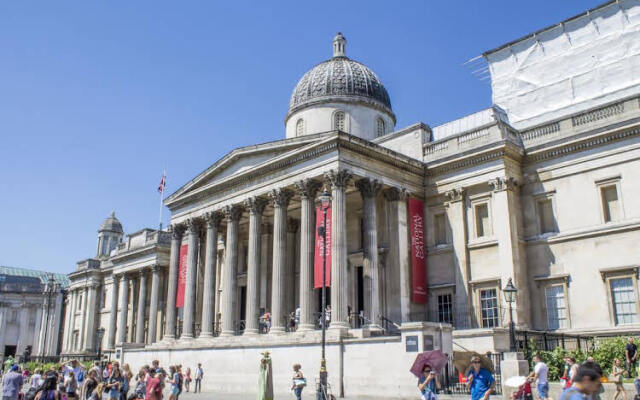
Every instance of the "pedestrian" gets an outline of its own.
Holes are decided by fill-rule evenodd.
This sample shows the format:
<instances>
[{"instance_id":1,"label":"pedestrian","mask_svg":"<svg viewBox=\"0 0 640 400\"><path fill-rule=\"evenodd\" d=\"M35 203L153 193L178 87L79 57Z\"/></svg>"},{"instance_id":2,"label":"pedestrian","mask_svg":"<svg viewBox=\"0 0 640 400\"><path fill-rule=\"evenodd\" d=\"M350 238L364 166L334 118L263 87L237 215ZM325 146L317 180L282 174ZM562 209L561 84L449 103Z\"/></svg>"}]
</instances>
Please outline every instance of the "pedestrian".
<instances>
[{"instance_id":1,"label":"pedestrian","mask_svg":"<svg viewBox=\"0 0 640 400\"><path fill-rule=\"evenodd\" d=\"M11 368L14 364L14 359L12 355L9 355L5 361L4 364L4 372L5 374L9 372L10 372Z\"/></svg>"},{"instance_id":2,"label":"pedestrian","mask_svg":"<svg viewBox=\"0 0 640 400\"><path fill-rule=\"evenodd\" d=\"M31 387L38 388L44 383L44 379L42 376L42 372L43 372L41 368L36 368L31 378L30 385Z\"/></svg>"},{"instance_id":3,"label":"pedestrian","mask_svg":"<svg viewBox=\"0 0 640 400\"><path fill-rule=\"evenodd\" d=\"M147 378L145 388L146 392L144 398L146 400L162 400L162 380L165 378L161 372L155 372L151 371L151 376Z\"/></svg>"},{"instance_id":4,"label":"pedestrian","mask_svg":"<svg viewBox=\"0 0 640 400\"><path fill-rule=\"evenodd\" d=\"M122 381L121 396L121 400L127 400L127 397L129 389L130 382L133 376L133 374L131 371L129 364L124 364L122 370Z\"/></svg>"},{"instance_id":5,"label":"pedestrian","mask_svg":"<svg viewBox=\"0 0 640 400\"><path fill-rule=\"evenodd\" d=\"M626 368L629 378L637 376L636 372L638 353L636 344L634 342L634 338L630 337L627 344L625 348L626 364Z\"/></svg>"},{"instance_id":6,"label":"pedestrian","mask_svg":"<svg viewBox=\"0 0 640 400\"><path fill-rule=\"evenodd\" d=\"M19 370L18 365L12 364L8 369L9 372L3 376L2 389L2 400L17 400L20 392L23 385L23 378Z\"/></svg>"},{"instance_id":7,"label":"pedestrian","mask_svg":"<svg viewBox=\"0 0 640 400\"><path fill-rule=\"evenodd\" d=\"M579 366L576 362L576 359L573 357L567 357L566 359L568 366L567 382L565 388L568 388L572 386L574 377L577 373Z\"/></svg>"},{"instance_id":8,"label":"pedestrian","mask_svg":"<svg viewBox=\"0 0 640 400\"><path fill-rule=\"evenodd\" d=\"M146 392L146 382L148 375L148 367L144 366L146 367L141 368L136 376L136 385L134 389L134 392L130 398L137 399L144 399Z\"/></svg>"},{"instance_id":9,"label":"pedestrian","mask_svg":"<svg viewBox=\"0 0 640 400\"><path fill-rule=\"evenodd\" d=\"M100 362L96 360L91 368L91 370L95 370L96 372L96 378L98 378L98 384L102 379L102 369L100 366Z\"/></svg>"},{"instance_id":10,"label":"pedestrian","mask_svg":"<svg viewBox=\"0 0 640 400\"><path fill-rule=\"evenodd\" d=\"M256 398L259 400L274 400L273 387L273 380L272 365L269 351L265 351L262 353L262 357L260 361L258 397Z\"/></svg>"},{"instance_id":11,"label":"pedestrian","mask_svg":"<svg viewBox=\"0 0 640 400\"><path fill-rule=\"evenodd\" d=\"M102 371L102 381L105 382L109 379L112 367L111 363L110 361Z\"/></svg>"},{"instance_id":12,"label":"pedestrian","mask_svg":"<svg viewBox=\"0 0 640 400\"><path fill-rule=\"evenodd\" d=\"M75 373L69 370L67 375L64 379L64 384L65 392L67 399L75 399L78 397L77 394L78 383L76 379Z\"/></svg>"},{"instance_id":13,"label":"pedestrian","mask_svg":"<svg viewBox=\"0 0 640 400\"><path fill-rule=\"evenodd\" d=\"M615 358L611 376L611 382L615 383L616 387L616 391L613 397L613 400L617 400L621 394L623 400L627 400L627 395L623 385L623 375L625 371L621 366L621 362L619 358Z\"/></svg>"},{"instance_id":14,"label":"pedestrian","mask_svg":"<svg viewBox=\"0 0 640 400\"><path fill-rule=\"evenodd\" d=\"M295 320L296 330L298 326L299 326L300 322L301 308L298 306L295 311Z\"/></svg>"},{"instance_id":15,"label":"pedestrian","mask_svg":"<svg viewBox=\"0 0 640 400\"><path fill-rule=\"evenodd\" d=\"M263 318L264 318L265 328L265 333L269 333L271 326L271 315L268 309L266 309Z\"/></svg>"},{"instance_id":16,"label":"pedestrian","mask_svg":"<svg viewBox=\"0 0 640 400\"><path fill-rule=\"evenodd\" d=\"M436 394L437 389L436 388L437 381L435 371L433 371L431 365L426 364L423 368L423 376L419 378L418 383L418 388L421 393L421 400L437 400L438 398Z\"/></svg>"},{"instance_id":17,"label":"pedestrian","mask_svg":"<svg viewBox=\"0 0 640 400\"><path fill-rule=\"evenodd\" d=\"M591 396L598 391L601 385L602 370L594 363L586 362L579 367L573 379L573 386L563 392L559 400L583 400Z\"/></svg>"},{"instance_id":18,"label":"pedestrian","mask_svg":"<svg viewBox=\"0 0 640 400\"><path fill-rule=\"evenodd\" d=\"M533 358L534 366L534 371L529 375L536 383L536 387L538 392L538 396L540 400L547 400L548 396L549 387L548 382L548 366L541 359L540 355L536 354Z\"/></svg>"},{"instance_id":19,"label":"pedestrian","mask_svg":"<svg viewBox=\"0 0 640 400\"><path fill-rule=\"evenodd\" d=\"M87 373L87 378L82 385L80 393L80 400L88 400L92 395L95 389L100 382L100 378L98 378L98 370L93 368Z\"/></svg>"},{"instance_id":20,"label":"pedestrian","mask_svg":"<svg viewBox=\"0 0 640 400\"><path fill-rule=\"evenodd\" d=\"M533 400L531 384L531 378L527 378L524 384L520 385L517 392L512 392L510 396L512 400Z\"/></svg>"},{"instance_id":21,"label":"pedestrian","mask_svg":"<svg viewBox=\"0 0 640 400\"><path fill-rule=\"evenodd\" d=\"M201 383L203 376L203 370L200 363L199 362L195 371L195 385L194 392L196 393L200 393L201 391Z\"/></svg>"},{"instance_id":22,"label":"pedestrian","mask_svg":"<svg viewBox=\"0 0 640 400\"><path fill-rule=\"evenodd\" d=\"M301 370L301 365L297 362L293 367L294 374L292 380L293 381L291 390L293 391L295 396L297 400L301 400L301 397L303 389L306 385L306 379L303 374Z\"/></svg>"},{"instance_id":23,"label":"pedestrian","mask_svg":"<svg viewBox=\"0 0 640 400\"><path fill-rule=\"evenodd\" d=\"M471 369L467 378L467 386L471 392L471 400L488 400L490 395L494 391L495 385L495 380L489 371L481 367L481 358L475 355L471 360Z\"/></svg>"},{"instance_id":24,"label":"pedestrian","mask_svg":"<svg viewBox=\"0 0 640 400\"><path fill-rule=\"evenodd\" d=\"M294 332L295 330L296 325L295 322L295 312L291 312L289 315L288 320L288 331L290 332Z\"/></svg>"},{"instance_id":25,"label":"pedestrian","mask_svg":"<svg viewBox=\"0 0 640 400\"><path fill-rule=\"evenodd\" d=\"M96 386L92 391L87 400L102 400L103 393L104 389L104 383L100 383L96 385Z\"/></svg>"},{"instance_id":26,"label":"pedestrian","mask_svg":"<svg viewBox=\"0 0 640 400\"><path fill-rule=\"evenodd\" d=\"M172 400L178 400L180 393L180 383L181 377L178 371L176 366L170 366L169 369L170 379L169 377L169 382L171 385L171 393L169 399Z\"/></svg>"},{"instance_id":27,"label":"pedestrian","mask_svg":"<svg viewBox=\"0 0 640 400\"><path fill-rule=\"evenodd\" d=\"M58 383L56 374L50 374L45 378L44 382L38 390L38 392L36 395L35 400L61 400L62 398L61 392L57 390Z\"/></svg>"},{"instance_id":28,"label":"pedestrian","mask_svg":"<svg viewBox=\"0 0 640 400\"><path fill-rule=\"evenodd\" d=\"M187 367L184 376L184 383L185 391L188 392L189 392L190 385L191 381L191 371L189 367Z\"/></svg>"},{"instance_id":29,"label":"pedestrian","mask_svg":"<svg viewBox=\"0 0 640 400\"><path fill-rule=\"evenodd\" d=\"M118 363L112 363L112 371L110 376L108 379L107 383L103 388L108 391L108 398L111 399L119 400L123 381L122 374L119 367Z\"/></svg>"}]
</instances>

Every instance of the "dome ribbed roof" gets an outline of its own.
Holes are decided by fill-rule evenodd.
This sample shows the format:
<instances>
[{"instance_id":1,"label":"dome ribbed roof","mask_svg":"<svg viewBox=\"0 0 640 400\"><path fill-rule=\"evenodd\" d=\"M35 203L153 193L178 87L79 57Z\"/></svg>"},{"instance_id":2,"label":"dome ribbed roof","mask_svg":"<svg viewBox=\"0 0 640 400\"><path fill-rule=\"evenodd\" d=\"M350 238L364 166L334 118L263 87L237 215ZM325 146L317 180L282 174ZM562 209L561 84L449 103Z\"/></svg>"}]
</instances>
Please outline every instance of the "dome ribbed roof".
<instances>
[{"instance_id":1,"label":"dome ribbed roof","mask_svg":"<svg viewBox=\"0 0 640 400\"><path fill-rule=\"evenodd\" d=\"M338 34L334 40L334 57L317 65L303 75L293 91L290 101L289 114L307 105L322 102L328 102L334 100L352 100L365 102L379 107L393 115L390 99L387 91L375 73L365 65L344 56L344 45L346 41L342 35ZM337 50L337 44L342 46Z\"/></svg>"},{"instance_id":2,"label":"dome ribbed roof","mask_svg":"<svg viewBox=\"0 0 640 400\"><path fill-rule=\"evenodd\" d=\"M110 216L101 224L99 231L109 231L114 232L123 233L123 230L122 225L115 215L115 212L112 212Z\"/></svg>"}]
</instances>

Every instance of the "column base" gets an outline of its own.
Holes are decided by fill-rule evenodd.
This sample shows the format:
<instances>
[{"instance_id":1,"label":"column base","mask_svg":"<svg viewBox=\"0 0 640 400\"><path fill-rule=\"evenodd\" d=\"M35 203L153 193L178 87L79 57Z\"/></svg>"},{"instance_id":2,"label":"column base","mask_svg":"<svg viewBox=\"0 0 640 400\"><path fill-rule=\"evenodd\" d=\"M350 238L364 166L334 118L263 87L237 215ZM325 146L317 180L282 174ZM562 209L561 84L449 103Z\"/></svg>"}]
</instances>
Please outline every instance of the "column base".
<instances>
[{"instance_id":1,"label":"column base","mask_svg":"<svg viewBox=\"0 0 640 400\"><path fill-rule=\"evenodd\" d=\"M228 337L235 336L235 332L233 331L227 331L223 330L220 334L219 336L222 337Z\"/></svg>"},{"instance_id":2,"label":"column base","mask_svg":"<svg viewBox=\"0 0 640 400\"><path fill-rule=\"evenodd\" d=\"M286 333L284 327L271 327L268 333L269 334L276 334L274 335L282 334Z\"/></svg>"},{"instance_id":3,"label":"column base","mask_svg":"<svg viewBox=\"0 0 640 400\"><path fill-rule=\"evenodd\" d=\"M300 324L298 327L297 332L311 331L315 330L315 325L313 324Z\"/></svg>"},{"instance_id":4,"label":"column base","mask_svg":"<svg viewBox=\"0 0 640 400\"><path fill-rule=\"evenodd\" d=\"M243 335L244 336L254 336L259 334L259 332L258 328L245 328Z\"/></svg>"},{"instance_id":5,"label":"column base","mask_svg":"<svg viewBox=\"0 0 640 400\"><path fill-rule=\"evenodd\" d=\"M213 338L213 333L211 332L201 332L199 336L198 335L198 339L204 339Z\"/></svg>"},{"instance_id":6,"label":"column base","mask_svg":"<svg viewBox=\"0 0 640 400\"><path fill-rule=\"evenodd\" d=\"M329 326L328 329L330 330L338 329L340 330L345 329L347 330L351 328L347 322L337 321L332 321Z\"/></svg>"},{"instance_id":7,"label":"column base","mask_svg":"<svg viewBox=\"0 0 640 400\"><path fill-rule=\"evenodd\" d=\"M179 341L193 341L195 339L193 335L191 334L184 334L180 337Z\"/></svg>"}]
</instances>

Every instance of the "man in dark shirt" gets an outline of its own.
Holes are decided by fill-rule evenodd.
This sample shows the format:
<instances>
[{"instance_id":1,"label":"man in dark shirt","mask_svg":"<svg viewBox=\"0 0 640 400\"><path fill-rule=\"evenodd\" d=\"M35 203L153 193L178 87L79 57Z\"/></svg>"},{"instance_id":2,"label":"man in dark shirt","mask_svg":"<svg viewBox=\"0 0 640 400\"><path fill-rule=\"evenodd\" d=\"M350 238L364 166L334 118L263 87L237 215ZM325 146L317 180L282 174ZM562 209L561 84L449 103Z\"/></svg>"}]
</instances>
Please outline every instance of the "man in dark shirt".
<instances>
[{"instance_id":1,"label":"man in dark shirt","mask_svg":"<svg viewBox=\"0 0 640 400\"><path fill-rule=\"evenodd\" d=\"M637 347L634 343L633 338L629 338L628 343L625 350L626 360L626 369L628 373L629 378L636 376L637 358L638 356Z\"/></svg>"}]
</instances>

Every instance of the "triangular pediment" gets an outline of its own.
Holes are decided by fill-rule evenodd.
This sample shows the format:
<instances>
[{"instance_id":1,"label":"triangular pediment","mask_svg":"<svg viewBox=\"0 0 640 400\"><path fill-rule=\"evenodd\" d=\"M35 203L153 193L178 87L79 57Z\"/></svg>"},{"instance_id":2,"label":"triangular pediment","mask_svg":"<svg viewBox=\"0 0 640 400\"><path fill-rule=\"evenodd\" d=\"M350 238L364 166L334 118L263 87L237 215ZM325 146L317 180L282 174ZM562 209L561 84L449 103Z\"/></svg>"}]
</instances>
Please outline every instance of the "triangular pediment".
<instances>
[{"instance_id":1,"label":"triangular pediment","mask_svg":"<svg viewBox=\"0 0 640 400\"><path fill-rule=\"evenodd\" d=\"M226 180L250 170L257 168L276 159L323 140L328 134L320 134L318 135L311 135L276 141L234 149L204 171L166 198L165 202L169 203L187 195L192 192L220 181Z\"/></svg>"}]
</instances>

